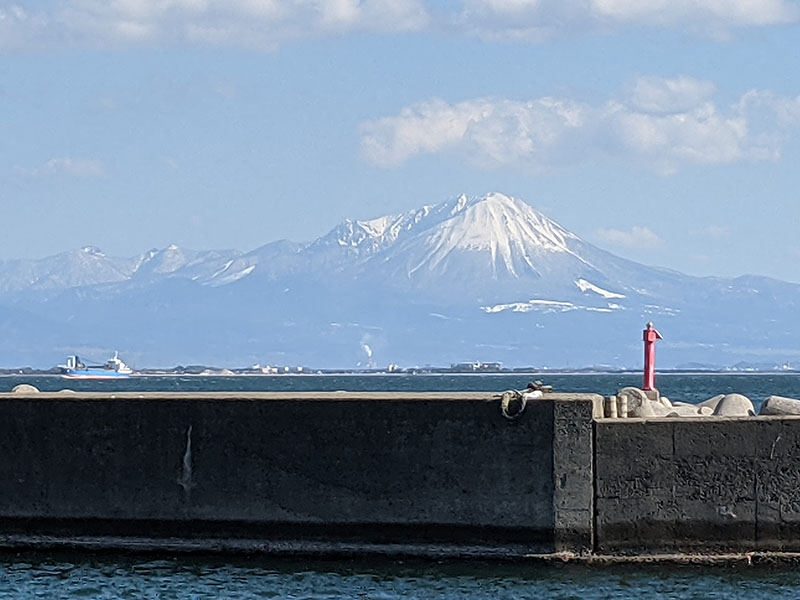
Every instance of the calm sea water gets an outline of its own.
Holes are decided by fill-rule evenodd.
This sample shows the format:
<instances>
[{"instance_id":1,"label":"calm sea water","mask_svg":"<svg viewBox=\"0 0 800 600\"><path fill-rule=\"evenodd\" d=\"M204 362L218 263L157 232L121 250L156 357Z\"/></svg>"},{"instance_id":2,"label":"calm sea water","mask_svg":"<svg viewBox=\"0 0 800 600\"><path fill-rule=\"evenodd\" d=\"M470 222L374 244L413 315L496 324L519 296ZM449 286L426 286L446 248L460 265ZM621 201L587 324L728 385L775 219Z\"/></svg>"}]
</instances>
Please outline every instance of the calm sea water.
<instances>
[{"instance_id":1,"label":"calm sea water","mask_svg":"<svg viewBox=\"0 0 800 600\"><path fill-rule=\"evenodd\" d=\"M168 557L86 554L0 554L0 598L131 598L164 599L226 598L346 599L533 599L544 598L579 600L636 598L659 599L800 599L800 570L792 568L655 566L595 567L571 565L535 565L468 562L440 563L405 561L373 561L323 562L266 558ZM640 385L641 377L633 374L527 375L495 375L270 376L258 377L146 377L114 382L66 381L56 377L0 377L0 392L9 391L19 383L30 383L47 392L68 388L89 391L220 391L303 391L326 390L372 391L398 390L419 391L499 391L524 388L530 380L539 379L559 391L610 394L625 386ZM758 405L770 394L800 397L800 374L659 374L658 388L673 400L697 402L719 393L742 392Z\"/></svg>"},{"instance_id":2,"label":"calm sea water","mask_svg":"<svg viewBox=\"0 0 800 600\"><path fill-rule=\"evenodd\" d=\"M244 559L240 560L147 558L135 559L110 556L22 556L5 559L0 565L0 598L197 599L352 599L375 600L412 599L438 600L453 599L510 600L515 599L603 600L616 599L683 599L791 600L800 594L800 573L793 569L779 570L751 567L723 567L709 568L664 566L618 567L584 567L573 565L506 565L479 563L355 562L317 562Z\"/></svg>"},{"instance_id":3,"label":"calm sea water","mask_svg":"<svg viewBox=\"0 0 800 600\"><path fill-rule=\"evenodd\" d=\"M642 386L642 377L638 374L561 374L535 373L531 374L501 374L461 375L445 374L319 375L291 375L212 377L195 376L175 377L136 377L115 381L94 381L66 380L56 376L12 376L0 377L0 392L7 392L19 383L29 383L44 391L56 391L67 388L79 391L288 391L476 391L499 392L510 389L523 389L530 381L539 380L554 387L554 391L571 392L590 392L610 395L627 386ZM758 408L768 395L777 395L800 398L800 373L787 372L771 374L679 374L675 373L657 374L656 383L662 394L674 400L696 403L720 393L740 393L749 397Z\"/></svg>"}]
</instances>

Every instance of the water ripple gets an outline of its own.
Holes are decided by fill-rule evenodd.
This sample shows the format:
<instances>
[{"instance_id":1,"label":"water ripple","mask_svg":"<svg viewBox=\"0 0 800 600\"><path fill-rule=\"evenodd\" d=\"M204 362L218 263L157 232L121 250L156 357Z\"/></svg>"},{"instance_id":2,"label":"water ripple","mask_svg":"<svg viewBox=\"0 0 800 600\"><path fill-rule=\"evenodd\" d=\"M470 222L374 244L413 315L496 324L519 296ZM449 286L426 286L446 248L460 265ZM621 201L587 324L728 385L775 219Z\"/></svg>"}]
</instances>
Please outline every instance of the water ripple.
<instances>
[{"instance_id":1,"label":"water ripple","mask_svg":"<svg viewBox=\"0 0 800 600\"><path fill-rule=\"evenodd\" d=\"M268 598L322 600L351 599L387 600L404 599L449 600L462 599L511 600L549 598L564 600L597 600L635 598L770 600L800 597L800 572L751 567L675 567L659 566L603 567L470 563L441 564L389 562L330 563L264 559L243 559L239 562L192 558L147 562L110 556L98 557L62 556L23 560L18 556L5 556L0 563L0 599L43 598L78 598L209 599L216 598L247 599Z\"/></svg>"}]
</instances>

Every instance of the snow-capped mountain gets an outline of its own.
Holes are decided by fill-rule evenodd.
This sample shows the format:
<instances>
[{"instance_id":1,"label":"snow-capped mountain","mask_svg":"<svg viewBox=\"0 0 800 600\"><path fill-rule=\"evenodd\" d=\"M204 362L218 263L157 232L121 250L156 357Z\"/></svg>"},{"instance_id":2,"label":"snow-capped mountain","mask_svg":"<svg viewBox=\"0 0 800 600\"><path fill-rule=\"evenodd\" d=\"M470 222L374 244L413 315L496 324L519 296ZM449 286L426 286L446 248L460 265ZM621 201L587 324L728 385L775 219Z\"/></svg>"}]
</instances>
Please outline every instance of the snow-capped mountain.
<instances>
[{"instance_id":1,"label":"snow-capped mountain","mask_svg":"<svg viewBox=\"0 0 800 600\"><path fill-rule=\"evenodd\" d=\"M0 262L0 293L28 290L55 290L123 281L129 278L135 268L135 259L108 257L97 248L89 246L42 260L13 260Z\"/></svg>"},{"instance_id":2,"label":"snow-capped mountain","mask_svg":"<svg viewBox=\"0 0 800 600\"><path fill-rule=\"evenodd\" d=\"M436 207L434 213L440 218L421 220L409 229L408 235L371 261L373 270L388 272L395 283L411 282L418 291L445 285L449 290L474 288L474 282L481 281L492 284L480 296L499 300L509 293L551 292L551 288L571 286L579 276L602 278L601 274L582 254L585 242L521 201L499 194L491 194L482 198L468 199L463 195L453 202Z\"/></svg>"},{"instance_id":3,"label":"snow-capped mountain","mask_svg":"<svg viewBox=\"0 0 800 600\"><path fill-rule=\"evenodd\" d=\"M181 248L173 244L162 250L154 249L141 256L130 279L142 279L150 281L163 277L178 277L200 282L205 285L217 286L229 284L250 274L255 268L255 261L244 256L241 252L229 250L225 251L196 251Z\"/></svg>"},{"instance_id":4,"label":"snow-capped mountain","mask_svg":"<svg viewBox=\"0 0 800 600\"><path fill-rule=\"evenodd\" d=\"M444 202L434 206L427 206L397 215L389 215L366 221L358 221L347 220L335 228L330 233L311 244L309 248L313 253L332 247L345 248L355 257L365 258L388 248L400 240L408 238L421 231L437 225L461 212L468 203L468 199L463 195L451 202Z\"/></svg>"},{"instance_id":5,"label":"snow-capped mountain","mask_svg":"<svg viewBox=\"0 0 800 600\"><path fill-rule=\"evenodd\" d=\"M569 246L579 239L523 202L500 194L492 194L482 198L470 201L464 196L459 197L445 219L421 231L416 238L408 239L398 248L398 252L407 254L411 261L408 265L407 276L411 278L420 271L442 275L446 273L450 264L462 255L477 259L476 263L482 263L487 274L493 279L508 277L519 278L533 276L540 278L549 258L563 255L584 262Z\"/></svg>"},{"instance_id":6,"label":"snow-capped mountain","mask_svg":"<svg viewBox=\"0 0 800 600\"><path fill-rule=\"evenodd\" d=\"M197 362L233 365L260 363L353 367L365 361L365 346L374 364L447 364L452 361L477 360L536 366L637 365L641 359L640 328L653 319L664 335L662 364L696 361L732 364L743 359L774 357L776 362L796 360L800 353L795 315L800 302L800 286L763 278L698 278L625 260L584 241L522 201L497 193L475 198L460 197L404 213L367 220L346 220L323 237L304 244L277 240L247 253L234 250L192 250L171 246L130 258L113 258L91 246L40 260L14 260L0 263L0 365L33 364L44 367L83 347L120 351L139 366Z\"/></svg>"},{"instance_id":7,"label":"snow-capped mountain","mask_svg":"<svg viewBox=\"0 0 800 600\"><path fill-rule=\"evenodd\" d=\"M426 206L402 215L391 215L367 221L345 221L327 235L310 245L311 250L333 246L350 249L361 260L391 249L394 256L398 253L422 254L409 267L407 275L410 279L417 270L443 272L449 259L455 254L465 252L482 253L494 277L507 273L516 278L528 271L537 271L531 256L546 254L574 254L567 242L580 239L519 200L495 193L479 198L470 199L463 195L451 201L432 206Z\"/></svg>"}]
</instances>

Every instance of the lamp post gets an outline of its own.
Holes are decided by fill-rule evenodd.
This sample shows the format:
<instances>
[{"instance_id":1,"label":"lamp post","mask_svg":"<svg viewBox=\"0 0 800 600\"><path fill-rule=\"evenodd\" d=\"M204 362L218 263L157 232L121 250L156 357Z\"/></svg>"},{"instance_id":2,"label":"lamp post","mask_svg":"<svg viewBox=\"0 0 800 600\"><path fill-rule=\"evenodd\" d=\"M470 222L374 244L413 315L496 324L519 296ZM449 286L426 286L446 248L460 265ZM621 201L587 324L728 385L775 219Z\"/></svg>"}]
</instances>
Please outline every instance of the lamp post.
<instances>
[{"instance_id":1,"label":"lamp post","mask_svg":"<svg viewBox=\"0 0 800 600\"><path fill-rule=\"evenodd\" d=\"M644 345L644 375L643 390L648 391L655 390L655 344L657 340L662 339L661 335L654 327L652 322L648 322L646 328L643 333Z\"/></svg>"}]
</instances>

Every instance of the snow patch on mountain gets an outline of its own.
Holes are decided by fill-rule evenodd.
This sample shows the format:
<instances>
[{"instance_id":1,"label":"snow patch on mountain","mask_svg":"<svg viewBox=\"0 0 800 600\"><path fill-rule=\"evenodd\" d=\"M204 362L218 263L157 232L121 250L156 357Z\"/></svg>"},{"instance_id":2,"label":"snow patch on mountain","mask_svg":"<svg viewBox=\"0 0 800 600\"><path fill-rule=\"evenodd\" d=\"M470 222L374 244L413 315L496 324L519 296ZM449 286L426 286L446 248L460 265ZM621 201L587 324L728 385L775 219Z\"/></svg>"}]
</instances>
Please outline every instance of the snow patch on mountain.
<instances>
[{"instance_id":1,"label":"snow patch on mountain","mask_svg":"<svg viewBox=\"0 0 800 600\"><path fill-rule=\"evenodd\" d=\"M194 251L181 249L175 243L162 250L153 249L141 256L133 273L141 273L145 272L158 275L171 274L175 272L188 264L192 259L196 258L198 253Z\"/></svg>"},{"instance_id":2,"label":"snow patch on mountain","mask_svg":"<svg viewBox=\"0 0 800 600\"><path fill-rule=\"evenodd\" d=\"M575 283L576 285L582 292L591 291L607 299L622 299L626 297L625 295L608 291L587 281L584 279L578 279Z\"/></svg>"},{"instance_id":3,"label":"snow patch on mountain","mask_svg":"<svg viewBox=\"0 0 800 600\"><path fill-rule=\"evenodd\" d=\"M231 264L235 262L230 260L228 266L224 269L217 272L205 283L215 287L217 287L229 284L239 280L249 275L255 270L257 265L250 265L242 269L230 269Z\"/></svg>"},{"instance_id":4,"label":"snow patch on mountain","mask_svg":"<svg viewBox=\"0 0 800 600\"><path fill-rule=\"evenodd\" d=\"M621 305L609 303L607 306L588 306L578 305L572 302L551 300L534 299L524 302L514 302L480 307L486 314L494 314L508 311L517 313L540 312L545 313L564 312L580 310L591 312L599 312L608 313L625 309Z\"/></svg>"},{"instance_id":5,"label":"snow patch on mountain","mask_svg":"<svg viewBox=\"0 0 800 600\"><path fill-rule=\"evenodd\" d=\"M453 207L450 212L450 215L453 216L462 211L468 205L469 201L468 197L464 193L457 198L457 199Z\"/></svg>"},{"instance_id":6,"label":"snow patch on mountain","mask_svg":"<svg viewBox=\"0 0 800 600\"><path fill-rule=\"evenodd\" d=\"M647 304L642 311L644 314L653 315L676 316L681 312L681 310L657 305Z\"/></svg>"},{"instance_id":7,"label":"snow patch on mountain","mask_svg":"<svg viewBox=\"0 0 800 600\"><path fill-rule=\"evenodd\" d=\"M564 312L578 309L579 307L570 302L546 300L532 300L525 302L517 302L480 307L486 314L492 314L507 311L522 313L534 311L547 312Z\"/></svg>"}]
</instances>

